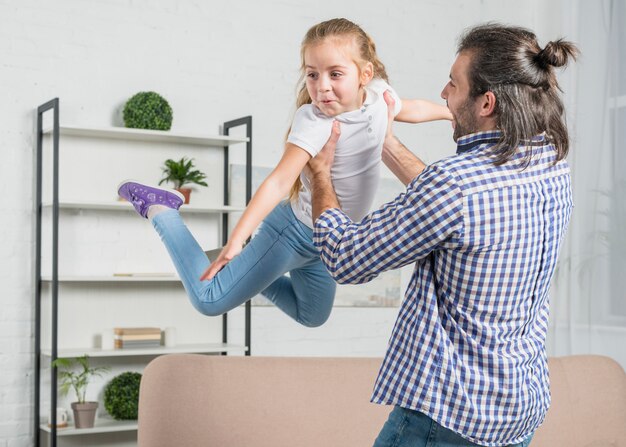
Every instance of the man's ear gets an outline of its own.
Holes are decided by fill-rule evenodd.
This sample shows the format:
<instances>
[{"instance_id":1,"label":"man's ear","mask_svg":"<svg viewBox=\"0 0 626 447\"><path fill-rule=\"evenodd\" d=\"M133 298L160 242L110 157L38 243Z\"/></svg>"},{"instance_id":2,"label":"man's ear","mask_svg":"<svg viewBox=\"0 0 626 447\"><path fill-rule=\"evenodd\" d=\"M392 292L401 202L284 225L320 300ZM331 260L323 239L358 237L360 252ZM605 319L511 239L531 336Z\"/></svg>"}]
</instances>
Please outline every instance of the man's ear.
<instances>
[{"instance_id":1,"label":"man's ear","mask_svg":"<svg viewBox=\"0 0 626 447\"><path fill-rule=\"evenodd\" d=\"M494 92L488 91L482 95L481 99L479 115L482 117L487 118L492 117L494 113L496 105L496 98Z\"/></svg>"},{"instance_id":2,"label":"man's ear","mask_svg":"<svg viewBox=\"0 0 626 447\"><path fill-rule=\"evenodd\" d=\"M365 86L366 85L372 80L374 73L373 64L370 62L368 62L361 68L360 79L361 86Z\"/></svg>"}]
</instances>

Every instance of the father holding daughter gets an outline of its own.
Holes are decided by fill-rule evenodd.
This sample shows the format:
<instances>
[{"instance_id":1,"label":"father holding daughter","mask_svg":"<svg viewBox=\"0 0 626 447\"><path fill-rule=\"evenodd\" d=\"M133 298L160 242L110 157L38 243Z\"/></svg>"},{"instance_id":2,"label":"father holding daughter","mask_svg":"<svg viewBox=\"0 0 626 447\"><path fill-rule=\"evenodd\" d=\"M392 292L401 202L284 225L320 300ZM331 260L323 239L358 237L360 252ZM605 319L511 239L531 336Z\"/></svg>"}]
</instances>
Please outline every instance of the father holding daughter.
<instances>
[{"instance_id":1,"label":"father holding daughter","mask_svg":"<svg viewBox=\"0 0 626 447\"><path fill-rule=\"evenodd\" d=\"M314 242L328 271L338 283L366 283L384 271L411 264L415 266L375 386L372 402L395 406L375 443L375 447L407 446L528 446L537 427L541 424L551 401L545 344L549 310L548 290L572 208L569 166L565 159L570 145L555 71L579 52L573 44L558 39L541 48L531 30L488 23L469 30L462 36L448 82L441 94L452 114L456 154L426 167L391 134L393 97L386 95L390 116L382 157L385 164L408 186L405 192L357 222L347 217L334 191L330 170L341 125L337 123L325 148L309 162L314 226Z\"/></svg>"}]
</instances>

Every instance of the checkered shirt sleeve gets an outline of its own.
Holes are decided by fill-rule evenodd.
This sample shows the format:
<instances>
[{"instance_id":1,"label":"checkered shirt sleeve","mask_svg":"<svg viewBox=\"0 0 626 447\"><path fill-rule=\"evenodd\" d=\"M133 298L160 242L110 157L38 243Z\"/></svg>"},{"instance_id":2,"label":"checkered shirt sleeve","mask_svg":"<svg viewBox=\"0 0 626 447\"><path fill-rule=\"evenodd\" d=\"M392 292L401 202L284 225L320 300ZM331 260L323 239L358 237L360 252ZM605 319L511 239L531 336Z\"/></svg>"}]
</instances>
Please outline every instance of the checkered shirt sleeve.
<instances>
[{"instance_id":1,"label":"checkered shirt sleeve","mask_svg":"<svg viewBox=\"0 0 626 447\"><path fill-rule=\"evenodd\" d=\"M463 198L460 190L450 173L432 166L427 168L409 184L407 190L393 201L370 214L359 223L354 223L339 209L328 210L319 217L315 226L314 241L328 270L338 283L357 284L370 281L385 271L398 268L423 258L439 246L456 243L463 223L462 212Z\"/></svg>"}]
</instances>

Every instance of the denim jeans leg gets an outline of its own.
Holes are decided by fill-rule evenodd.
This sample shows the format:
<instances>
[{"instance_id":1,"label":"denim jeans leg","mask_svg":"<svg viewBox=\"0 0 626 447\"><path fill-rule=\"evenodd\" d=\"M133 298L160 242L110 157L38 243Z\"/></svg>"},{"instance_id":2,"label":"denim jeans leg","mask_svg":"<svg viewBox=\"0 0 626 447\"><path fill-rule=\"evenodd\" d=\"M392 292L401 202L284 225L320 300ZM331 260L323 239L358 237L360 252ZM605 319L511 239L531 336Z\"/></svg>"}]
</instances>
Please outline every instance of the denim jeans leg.
<instances>
[{"instance_id":1,"label":"denim jeans leg","mask_svg":"<svg viewBox=\"0 0 626 447\"><path fill-rule=\"evenodd\" d=\"M311 239L307 234L303 233L289 206L284 204L276 207L263 223L257 234L238 256L229 263L210 281L200 281L200 276L210 264L204 252L188 229L177 211L166 211L155 216L151 221L166 247L194 307L203 314L213 316L222 314L240 305L261 292L275 293L273 299L285 313L303 324L318 325L328 317L334 296L334 281L319 267L310 269L316 262L323 268ZM303 287L298 281L299 273L295 273L293 278L283 278L284 273L294 269L311 270L316 274L307 276L320 279L319 284L306 283ZM327 303L314 315L306 312L307 308L299 305L299 300ZM295 278L296 284L290 284Z\"/></svg>"},{"instance_id":2,"label":"denim jeans leg","mask_svg":"<svg viewBox=\"0 0 626 447\"><path fill-rule=\"evenodd\" d=\"M209 266L209 261L204 252L183 221L178 211L174 210L167 210L156 215L151 221L153 226L159 235L166 248L190 299L194 302L201 292L201 283L199 279L201 275Z\"/></svg>"},{"instance_id":3,"label":"denim jeans leg","mask_svg":"<svg viewBox=\"0 0 626 447\"><path fill-rule=\"evenodd\" d=\"M458 434L442 426L423 413L417 411L399 407L395 407L384 426L375 442L374 447L479 447L481 446L462 437ZM522 442L508 447L528 447L532 438L532 434Z\"/></svg>"},{"instance_id":4,"label":"denim jeans leg","mask_svg":"<svg viewBox=\"0 0 626 447\"><path fill-rule=\"evenodd\" d=\"M280 309L299 323L308 327L317 327L324 323L330 315L334 301L336 284L326 269L319 256L319 252L312 242L313 235L312 230L299 221L293 213L289 204L280 204L266 223L273 226L277 217L280 222L292 222L289 226L284 228L281 235L281 240L294 248L294 260L289 271L289 276L283 275L275 281L261 293Z\"/></svg>"},{"instance_id":5,"label":"denim jeans leg","mask_svg":"<svg viewBox=\"0 0 626 447\"><path fill-rule=\"evenodd\" d=\"M426 447L428 441L432 426L430 418L424 417L420 417L421 413L416 412L397 406L390 412L389 417L375 441L373 447Z\"/></svg>"}]
</instances>

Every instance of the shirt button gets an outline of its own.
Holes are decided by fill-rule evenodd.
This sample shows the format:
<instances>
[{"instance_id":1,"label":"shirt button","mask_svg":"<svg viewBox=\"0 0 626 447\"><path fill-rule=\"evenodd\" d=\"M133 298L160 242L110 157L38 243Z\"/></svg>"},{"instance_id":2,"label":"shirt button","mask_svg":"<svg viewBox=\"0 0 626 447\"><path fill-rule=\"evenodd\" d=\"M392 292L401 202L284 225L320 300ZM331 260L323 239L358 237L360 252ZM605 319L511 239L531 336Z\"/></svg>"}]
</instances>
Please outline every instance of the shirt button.
<instances>
[{"instance_id":1,"label":"shirt button","mask_svg":"<svg viewBox=\"0 0 626 447\"><path fill-rule=\"evenodd\" d=\"M366 108L364 107L360 110L364 113L366 110Z\"/></svg>"},{"instance_id":2,"label":"shirt button","mask_svg":"<svg viewBox=\"0 0 626 447\"><path fill-rule=\"evenodd\" d=\"M369 121L372 121L373 117L371 115L368 117Z\"/></svg>"},{"instance_id":3,"label":"shirt button","mask_svg":"<svg viewBox=\"0 0 626 447\"><path fill-rule=\"evenodd\" d=\"M372 128L368 128L368 133L371 133L373 131Z\"/></svg>"}]
</instances>

